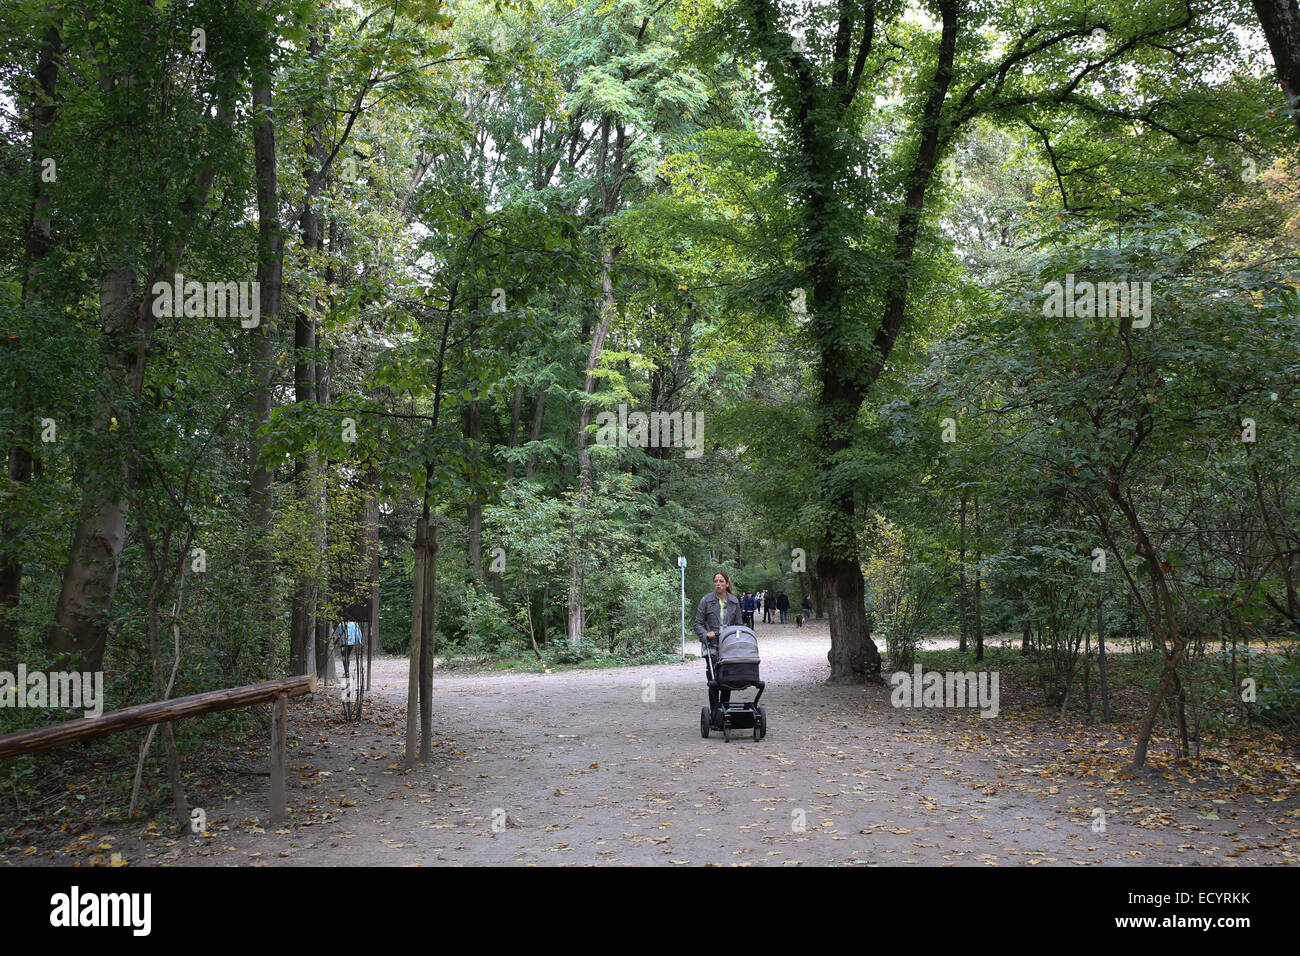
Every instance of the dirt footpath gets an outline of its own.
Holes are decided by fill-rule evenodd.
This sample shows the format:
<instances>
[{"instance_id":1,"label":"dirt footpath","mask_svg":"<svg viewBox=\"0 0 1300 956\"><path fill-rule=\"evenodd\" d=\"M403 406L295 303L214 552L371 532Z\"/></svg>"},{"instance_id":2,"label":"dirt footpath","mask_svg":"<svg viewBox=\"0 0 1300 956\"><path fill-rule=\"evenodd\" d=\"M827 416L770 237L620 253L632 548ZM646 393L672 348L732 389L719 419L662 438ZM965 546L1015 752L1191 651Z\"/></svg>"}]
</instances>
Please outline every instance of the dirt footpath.
<instances>
[{"instance_id":1,"label":"dirt footpath","mask_svg":"<svg viewBox=\"0 0 1300 956\"><path fill-rule=\"evenodd\" d=\"M1287 830L1300 824L1296 801L1242 797L1231 805L1189 805L1156 775L1147 780L1065 771L1080 742L1020 726L1014 713L984 720L973 710L893 709L887 687L826 687L828 639L825 623L801 630L768 625L759 628L770 735L759 743L743 732L729 742L699 737L699 710L707 702L701 663L527 675L508 673L437 673L434 759L410 772L400 769L407 665L400 658L377 661L367 721L344 724L334 689L290 709L290 823L278 830L265 825L266 777L252 778L239 794L191 794L192 803L208 805L209 833L176 840L155 830L123 835L115 844L128 864L217 865L557 865L748 865L761 864L1078 865L1243 864L1294 861ZM1101 728L1087 759L1122 765L1124 735Z\"/></svg>"}]
</instances>

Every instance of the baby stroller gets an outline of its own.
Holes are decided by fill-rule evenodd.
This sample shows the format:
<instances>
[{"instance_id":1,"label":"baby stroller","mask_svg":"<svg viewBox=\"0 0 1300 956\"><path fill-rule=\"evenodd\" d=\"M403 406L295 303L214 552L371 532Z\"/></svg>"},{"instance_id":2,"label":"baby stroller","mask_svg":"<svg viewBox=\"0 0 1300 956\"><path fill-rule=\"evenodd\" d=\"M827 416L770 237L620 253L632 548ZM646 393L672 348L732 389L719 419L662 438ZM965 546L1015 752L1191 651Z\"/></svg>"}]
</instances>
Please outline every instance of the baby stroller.
<instances>
[{"instance_id":1,"label":"baby stroller","mask_svg":"<svg viewBox=\"0 0 1300 956\"><path fill-rule=\"evenodd\" d=\"M711 699L720 689L739 690L755 686L758 692L752 701L720 703L711 713L709 706L702 708L700 722L701 737L708 738L712 730L722 730L725 741L730 741L732 730L751 728L753 740L757 741L766 736L767 727L766 710L758 704L766 684L758 678L760 661L755 633L744 625L733 625L722 629L715 647L703 641Z\"/></svg>"}]
</instances>

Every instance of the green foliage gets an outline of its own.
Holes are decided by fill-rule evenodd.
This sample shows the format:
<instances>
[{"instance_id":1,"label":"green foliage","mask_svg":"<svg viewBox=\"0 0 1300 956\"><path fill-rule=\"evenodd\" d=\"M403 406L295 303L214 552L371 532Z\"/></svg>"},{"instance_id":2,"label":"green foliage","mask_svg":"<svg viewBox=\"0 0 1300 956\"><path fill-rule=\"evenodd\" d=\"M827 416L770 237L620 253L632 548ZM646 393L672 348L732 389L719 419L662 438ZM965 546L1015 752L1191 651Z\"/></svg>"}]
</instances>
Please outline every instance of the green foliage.
<instances>
[{"instance_id":1,"label":"green foliage","mask_svg":"<svg viewBox=\"0 0 1300 956\"><path fill-rule=\"evenodd\" d=\"M465 587L456 620L464 628L461 638L465 653L474 656L487 656L503 654L517 654L523 649L519 633L508 620L506 612L488 590L478 585L470 584Z\"/></svg>"},{"instance_id":2,"label":"green foliage","mask_svg":"<svg viewBox=\"0 0 1300 956\"><path fill-rule=\"evenodd\" d=\"M620 596L617 611L616 635L613 650L629 657L680 650L681 634L681 611L677 575L668 569L655 570L643 564L623 572L613 579L613 587Z\"/></svg>"},{"instance_id":3,"label":"green foliage","mask_svg":"<svg viewBox=\"0 0 1300 956\"><path fill-rule=\"evenodd\" d=\"M1071 694L1099 602L1111 637L1137 650L1180 643L1193 728L1295 727L1300 477L1300 189L1293 136L1248 4L1157 0L959 4L948 88L939 5L922 17L903 2L870 4L876 33L860 64L839 38L839 16L866 23L867 0L825 4L541 0L528 4L415 2L377 9L295 0L247 5L91 2L70 13L57 4L12 3L0 32L0 94L13 115L0 134L0 431L12 476L0 484L0 559L19 593L0 607L0 659L44 665L66 571L98 565L95 623L106 644L110 707L151 700L175 662L178 694L235 685L285 673L294 599L327 620L369 596L374 559L383 650L405 655L411 635L414 526L425 515L438 526L438 653L530 669L661 660L679 648L683 555L688 619L719 568L741 589L818 595L821 557L860 554L870 611L896 668L911 667L919 635L935 628L1032 633L1028 668L1046 704ZM177 272L199 282L249 282L260 276L254 126L265 120L277 138L274 234L284 239L279 311L253 331L231 315L153 314L151 282ZM703 416L700 448L602 446L588 433L592 481L576 466L582 405ZM1150 282L1151 316L1050 314L1044 287L1069 275L1079 282ZM77 555L70 532L84 513L121 510L103 562ZM1242 669L1267 668L1257 702L1242 706L1217 646L1239 647ZM26 758L1 767L0 788L28 792L58 761ZM269 525L257 520L251 477L260 466L273 474ZM262 343L270 354L269 421L255 407ZM576 647L566 638L575 581L587 622ZM58 29L52 96L34 74ZM13 712L0 730L36 725L59 715ZM271 82L272 109L250 111L253 86ZM179 724L183 749L201 733Z\"/></svg>"},{"instance_id":4,"label":"green foliage","mask_svg":"<svg viewBox=\"0 0 1300 956\"><path fill-rule=\"evenodd\" d=\"M884 636L890 661L895 670L910 671L916 659L916 650L922 626L939 586L938 570L929 563L934 559L925 543L877 516L871 532L868 556L864 563L864 575L876 629Z\"/></svg>"}]
</instances>

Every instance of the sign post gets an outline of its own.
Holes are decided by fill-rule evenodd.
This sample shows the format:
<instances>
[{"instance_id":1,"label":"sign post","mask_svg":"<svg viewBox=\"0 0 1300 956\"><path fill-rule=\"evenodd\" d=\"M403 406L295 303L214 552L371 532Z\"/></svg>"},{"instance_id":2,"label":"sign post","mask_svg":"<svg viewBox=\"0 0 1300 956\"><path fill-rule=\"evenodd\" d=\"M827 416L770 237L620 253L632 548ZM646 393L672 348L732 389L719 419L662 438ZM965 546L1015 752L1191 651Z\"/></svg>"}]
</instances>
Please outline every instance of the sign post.
<instances>
[{"instance_id":1,"label":"sign post","mask_svg":"<svg viewBox=\"0 0 1300 956\"><path fill-rule=\"evenodd\" d=\"M685 596L684 579L686 563L686 558L680 555L677 562L681 571L681 638L682 656L685 661L686 655L685 618Z\"/></svg>"}]
</instances>

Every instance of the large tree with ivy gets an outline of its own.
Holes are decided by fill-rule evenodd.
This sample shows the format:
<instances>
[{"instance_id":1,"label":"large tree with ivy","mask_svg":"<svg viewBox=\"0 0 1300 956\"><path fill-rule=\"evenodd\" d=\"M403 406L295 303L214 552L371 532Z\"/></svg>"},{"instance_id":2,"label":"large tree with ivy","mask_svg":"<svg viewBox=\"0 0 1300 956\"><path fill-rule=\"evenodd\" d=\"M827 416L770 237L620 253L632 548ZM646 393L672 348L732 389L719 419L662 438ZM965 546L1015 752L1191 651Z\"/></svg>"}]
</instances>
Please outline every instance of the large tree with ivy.
<instances>
[{"instance_id":1,"label":"large tree with ivy","mask_svg":"<svg viewBox=\"0 0 1300 956\"><path fill-rule=\"evenodd\" d=\"M809 517L831 624L831 680L859 681L880 669L879 653L868 635L858 541L872 473L860 447L860 418L880 378L897 364L896 349L914 333L914 300L933 286L934 266L944 240L935 232L935 208L943 203L943 161L979 121L1024 128L1058 167L1055 139L1087 128L1094 137L1147 128L1186 146L1230 138L1220 130L1239 127L1248 107L1244 90L1208 91L1210 71L1234 60L1236 49L1224 36L1231 21L1214 3L1064 3L989 6L958 0L937 0L921 5L860 0L815 6L771 0L747 0L699 17L698 49L711 58L724 48L756 67L767 112L742 148L756 152L769 176L751 191L716 169L709 203L717 218L743 224L713 236L765 240L750 248L747 319L806 307L801 333L815 356L816 509Z\"/></svg>"}]
</instances>

